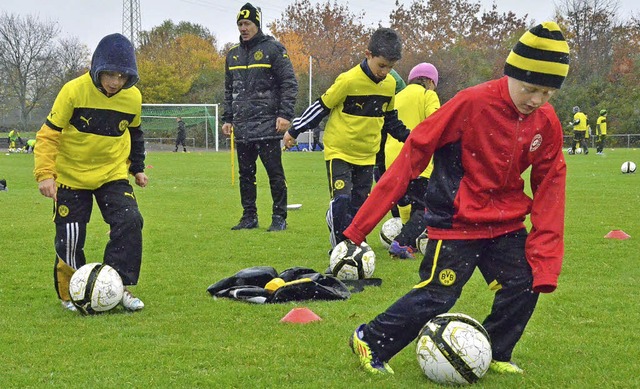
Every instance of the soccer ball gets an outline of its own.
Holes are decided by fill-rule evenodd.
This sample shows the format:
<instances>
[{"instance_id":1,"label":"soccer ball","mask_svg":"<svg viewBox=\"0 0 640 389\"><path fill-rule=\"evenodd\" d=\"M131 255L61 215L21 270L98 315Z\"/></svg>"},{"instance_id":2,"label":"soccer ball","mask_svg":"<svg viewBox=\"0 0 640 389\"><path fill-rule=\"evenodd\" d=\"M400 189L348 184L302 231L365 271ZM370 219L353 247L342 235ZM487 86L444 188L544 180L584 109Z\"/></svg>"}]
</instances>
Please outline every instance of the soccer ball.
<instances>
[{"instance_id":1,"label":"soccer ball","mask_svg":"<svg viewBox=\"0 0 640 389\"><path fill-rule=\"evenodd\" d=\"M487 372L492 358L492 350L488 334L482 325L477 321L469 316L459 313L448 313L437 316L428 322L419 333L416 350L418 361L424 373L430 380L442 384L464 385L475 383Z\"/></svg>"},{"instance_id":2,"label":"soccer ball","mask_svg":"<svg viewBox=\"0 0 640 389\"><path fill-rule=\"evenodd\" d=\"M583 152L582 148L576 148L575 150L575 154L582 154Z\"/></svg>"},{"instance_id":3,"label":"soccer ball","mask_svg":"<svg viewBox=\"0 0 640 389\"><path fill-rule=\"evenodd\" d=\"M121 278L117 271L108 265L100 263L90 263L83 266L76 271L71 278L69 285L69 292L73 303L82 314L93 314L107 311L113 308L122 300L124 289L123 283Z\"/></svg>"},{"instance_id":4,"label":"soccer ball","mask_svg":"<svg viewBox=\"0 0 640 389\"><path fill-rule=\"evenodd\" d=\"M331 253L329 269L336 278L343 280L357 280L371 277L375 269L375 253L366 242L362 242L360 246L357 246L347 239L335 246Z\"/></svg>"},{"instance_id":5,"label":"soccer ball","mask_svg":"<svg viewBox=\"0 0 640 389\"><path fill-rule=\"evenodd\" d=\"M636 169L636 165L634 162L630 161L627 161L623 163L621 167L621 172L625 174L630 173L635 173Z\"/></svg>"},{"instance_id":6,"label":"soccer ball","mask_svg":"<svg viewBox=\"0 0 640 389\"><path fill-rule=\"evenodd\" d=\"M416 245L415 247L423 254L421 255L425 255L426 251L426 247L428 242L428 236L426 230L420 234L416 239Z\"/></svg>"},{"instance_id":7,"label":"soccer ball","mask_svg":"<svg viewBox=\"0 0 640 389\"><path fill-rule=\"evenodd\" d=\"M382 226L379 234L380 240L383 246L388 249L393 241L400 233L402 229L403 225L402 221L400 217L394 217L384 222Z\"/></svg>"}]
</instances>

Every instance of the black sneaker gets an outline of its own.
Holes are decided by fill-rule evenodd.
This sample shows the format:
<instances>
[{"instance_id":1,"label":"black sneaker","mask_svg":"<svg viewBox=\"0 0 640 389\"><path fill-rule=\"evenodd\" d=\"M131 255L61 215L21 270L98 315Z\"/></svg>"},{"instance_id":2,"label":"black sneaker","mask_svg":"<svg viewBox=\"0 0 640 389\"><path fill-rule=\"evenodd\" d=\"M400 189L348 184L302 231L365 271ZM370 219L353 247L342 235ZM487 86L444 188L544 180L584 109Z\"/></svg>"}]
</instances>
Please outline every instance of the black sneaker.
<instances>
[{"instance_id":1,"label":"black sneaker","mask_svg":"<svg viewBox=\"0 0 640 389\"><path fill-rule=\"evenodd\" d=\"M242 217L237 225L231 228L231 230L252 229L258 228L258 221L257 217Z\"/></svg>"},{"instance_id":2,"label":"black sneaker","mask_svg":"<svg viewBox=\"0 0 640 389\"><path fill-rule=\"evenodd\" d=\"M287 225L286 221L283 217L278 215L274 215L272 218L272 222L270 226L267 230L268 231L281 231L286 229Z\"/></svg>"}]
</instances>

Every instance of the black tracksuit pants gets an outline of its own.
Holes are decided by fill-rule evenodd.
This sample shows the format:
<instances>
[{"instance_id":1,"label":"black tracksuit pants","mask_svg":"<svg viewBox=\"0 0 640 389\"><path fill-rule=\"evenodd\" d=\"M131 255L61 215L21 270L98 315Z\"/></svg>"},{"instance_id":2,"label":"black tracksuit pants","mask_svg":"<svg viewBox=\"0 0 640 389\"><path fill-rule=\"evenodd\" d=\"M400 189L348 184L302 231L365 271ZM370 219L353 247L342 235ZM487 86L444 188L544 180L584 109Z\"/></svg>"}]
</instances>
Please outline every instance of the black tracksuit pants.
<instances>
[{"instance_id":1,"label":"black tracksuit pants","mask_svg":"<svg viewBox=\"0 0 640 389\"><path fill-rule=\"evenodd\" d=\"M257 217L257 208L256 204L257 194L257 184L256 180L257 166L256 162L259 157L263 164L268 175L273 203L272 214L280 216L286 219L287 215L287 187L285 175L281 157L282 151L280 143L280 139L243 142L237 142L237 156L238 160L241 202L243 209L243 217Z\"/></svg>"},{"instance_id":2,"label":"black tracksuit pants","mask_svg":"<svg viewBox=\"0 0 640 389\"><path fill-rule=\"evenodd\" d=\"M364 338L381 361L387 361L415 339L426 322L438 315L449 311L460 296L463 287L470 278L477 267L484 277L490 289L495 292L492 310L483 323L491 338L493 359L500 361L510 361L513 349L523 333L536 305L539 294L532 291L532 272L524 254L527 232L524 229L491 239L467 240L429 240L426 254L420 266L420 277L422 281L364 327Z\"/></svg>"},{"instance_id":3,"label":"black tracksuit pants","mask_svg":"<svg viewBox=\"0 0 640 389\"><path fill-rule=\"evenodd\" d=\"M110 226L109 239L104 252L103 262L114 268L120 274L124 285L136 285L140 274L142 251L142 235L143 219L140 213L133 189L128 180L119 180L106 183L96 190L77 190L62 186L58 187L54 219L56 227L55 248L57 257L76 270L87 263L84 251L87 227L91 217L94 196L105 222ZM96 257L88 262L100 262Z\"/></svg>"}]
</instances>

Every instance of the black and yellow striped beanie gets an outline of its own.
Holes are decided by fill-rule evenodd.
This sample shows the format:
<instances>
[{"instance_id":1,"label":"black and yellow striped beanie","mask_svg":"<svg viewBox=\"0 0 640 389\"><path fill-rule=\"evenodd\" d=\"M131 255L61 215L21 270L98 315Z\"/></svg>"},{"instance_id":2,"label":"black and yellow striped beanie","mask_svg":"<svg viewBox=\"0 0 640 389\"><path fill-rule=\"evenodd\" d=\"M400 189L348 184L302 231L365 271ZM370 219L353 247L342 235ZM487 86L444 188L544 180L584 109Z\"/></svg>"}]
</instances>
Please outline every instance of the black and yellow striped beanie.
<instances>
[{"instance_id":1,"label":"black and yellow striped beanie","mask_svg":"<svg viewBox=\"0 0 640 389\"><path fill-rule=\"evenodd\" d=\"M521 37L506 59L504 74L514 78L528 83L555 88L560 88L568 73L569 67L569 48L559 27L555 22L547 21L532 28Z\"/></svg>"},{"instance_id":2,"label":"black and yellow striped beanie","mask_svg":"<svg viewBox=\"0 0 640 389\"><path fill-rule=\"evenodd\" d=\"M255 7L250 3L246 3L240 10L237 16L237 22L243 19L246 19L252 22L259 28L261 28L261 13L259 9Z\"/></svg>"}]
</instances>

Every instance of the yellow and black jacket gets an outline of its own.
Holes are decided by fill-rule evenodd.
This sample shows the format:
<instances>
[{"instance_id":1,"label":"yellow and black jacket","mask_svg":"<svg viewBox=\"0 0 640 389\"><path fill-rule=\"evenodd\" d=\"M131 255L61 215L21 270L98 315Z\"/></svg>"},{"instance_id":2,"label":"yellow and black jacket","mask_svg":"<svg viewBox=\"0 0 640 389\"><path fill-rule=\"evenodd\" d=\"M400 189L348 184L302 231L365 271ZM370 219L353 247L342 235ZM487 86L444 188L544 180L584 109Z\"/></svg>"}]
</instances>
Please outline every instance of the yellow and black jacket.
<instances>
[{"instance_id":1,"label":"yellow and black jacket","mask_svg":"<svg viewBox=\"0 0 640 389\"><path fill-rule=\"evenodd\" d=\"M75 189L96 189L108 182L128 178L129 171L134 174L144 171L145 146L141 126L141 106L142 100L140 92L133 84L138 80L137 68L132 47L129 58L123 58L121 54L112 56L111 52L122 53L121 48L114 50L124 36L114 33L102 40L94 53L90 72L70 81L62 87L45 122L36 135L38 147L34 152L35 158L34 176L38 182L50 178L55 178L57 183ZM99 73L106 70L121 72L129 75L128 81L118 93L109 97L102 91L99 80Z\"/></svg>"},{"instance_id":2,"label":"yellow and black jacket","mask_svg":"<svg viewBox=\"0 0 640 389\"><path fill-rule=\"evenodd\" d=\"M276 118L281 117L288 120L293 118L298 86L293 68L285 47L270 36L265 35L260 31L250 40L231 47L226 57L225 74L225 97L224 110L222 117L223 123L233 123L235 140L241 142L274 139L281 139L283 135L276 132L275 127Z\"/></svg>"},{"instance_id":3,"label":"yellow and black jacket","mask_svg":"<svg viewBox=\"0 0 640 389\"><path fill-rule=\"evenodd\" d=\"M325 116L329 115L324 131L324 160L340 159L355 165L374 165L377 151L380 149L381 131L383 127L391 136L403 142L410 132L398 118L397 112L394 108L396 81L390 73L382 80L375 80L365 61L338 76L332 86L299 117L293 120L289 134L295 138L302 132L316 127Z\"/></svg>"},{"instance_id":4,"label":"yellow and black jacket","mask_svg":"<svg viewBox=\"0 0 640 389\"><path fill-rule=\"evenodd\" d=\"M607 121L606 116L602 115L598 117L596 127L596 135L600 136L601 135L607 135Z\"/></svg>"}]
</instances>

